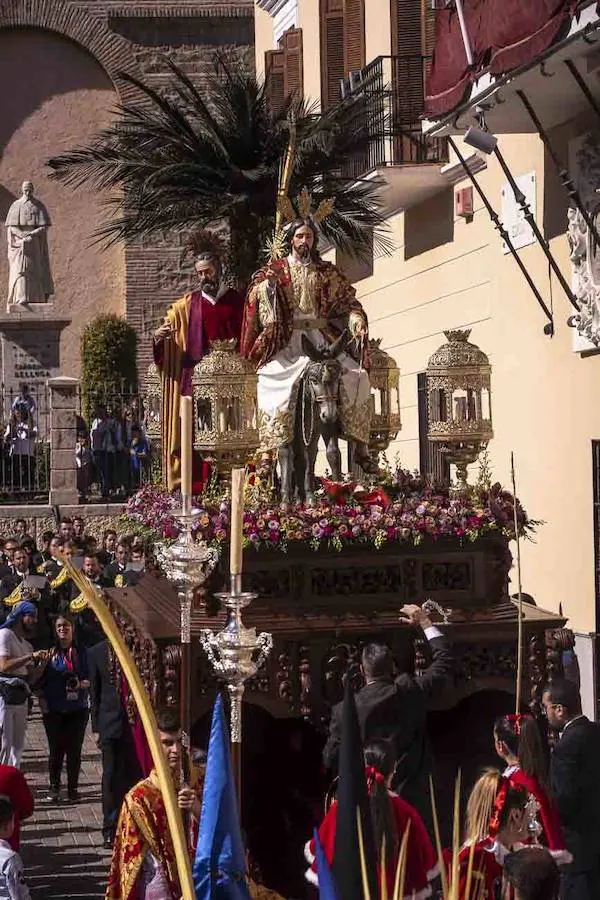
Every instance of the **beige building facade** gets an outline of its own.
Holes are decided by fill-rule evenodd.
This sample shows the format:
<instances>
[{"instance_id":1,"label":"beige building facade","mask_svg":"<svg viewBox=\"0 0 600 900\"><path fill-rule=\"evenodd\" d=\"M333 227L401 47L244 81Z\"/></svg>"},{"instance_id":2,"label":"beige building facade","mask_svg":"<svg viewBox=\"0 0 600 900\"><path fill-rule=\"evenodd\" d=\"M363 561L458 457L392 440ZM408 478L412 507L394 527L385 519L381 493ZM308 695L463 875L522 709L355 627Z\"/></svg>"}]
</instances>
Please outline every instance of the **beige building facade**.
<instances>
[{"instance_id":1,"label":"beige building facade","mask_svg":"<svg viewBox=\"0 0 600 900\"><path fill-rule=\"evenodd\" d=\"M600 120L564 62L570 58L595 96L600 95L593 44L586 40L599 26L595 5L582 4L578 19L565 19L540 68L540 53L517 72L494 75L482 68L452 111L426 116L424 83L396 81L398 74L420 68L405 62L421 54L426 73L435 40L435 17L426 4L368 0L361 4L336 0L258 0L255 21L257 70L266 74L286 41L284 28L301 29L303 97L327 105L329 70L337 61L327 37L332 17L356 16L343 33L345 58L352 40L362 47L362 75L337 63L344 91L359 89L377 63L392 94L406 92L422 103L421 116L411 124L411 137L425 136L416 157L398 152L391 139L389 155L370 169L384 181L383 199L395 248L392 256L373 258L371 269L354 283L370 319L370 332L395 359L401 371L402 429L387 455L411 470L427 459L425 411L418 390L430 356L443 342L445 329L471 329L471 338L489 357L492 367L492 409L494 436L488 450L494 479L510 487L510 457L514 451L518 494L531 517L542 521L533 542L522 546L523 589L542 607L567 614L570 626L583 635L597 631L599 568L597 516L600 502L596 441L600 441L600 358L596 347L566 323L575 310L523 218L496 157L476 151L461 140L468 125L478 124L476 105L483 96L487 122L510 169L524 191L551 253L570 286L572 277L567 226L568 199L551 158L516 92L525 90L560 157L578 169L595 167L581 147L593 148L600 133ZM544 333L548 320L500 236L477 192L472 190L472 211L465 215L457 204L469 202L472 183L443 137L453 135L489 201L509 229L522 260L553 317L554 335ZM421 31L415 36L414 23L402 21L418 9ZM358 41L352 29L362 18L364 33Z\"/></svg>"}]
</instances>

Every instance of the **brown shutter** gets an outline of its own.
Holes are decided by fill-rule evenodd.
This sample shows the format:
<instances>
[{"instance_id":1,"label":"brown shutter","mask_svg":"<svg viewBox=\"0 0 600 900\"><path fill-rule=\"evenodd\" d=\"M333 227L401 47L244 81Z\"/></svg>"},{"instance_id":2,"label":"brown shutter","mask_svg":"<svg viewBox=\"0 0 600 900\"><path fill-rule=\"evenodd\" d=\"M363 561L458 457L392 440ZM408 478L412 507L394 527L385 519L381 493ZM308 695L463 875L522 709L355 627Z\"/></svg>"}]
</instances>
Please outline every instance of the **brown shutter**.
<instances>
[{"instance_id":1,"label":"brown shutter","mask_svg":"<svg viewBox=\"0 0 600 900\"><path fill-rule=\"evenodd\" d=\"M366 66L365 33L365 0L344 0L344 51L345 57L344 64L346 77L349 73L362 70Z\"/></svg>"},{"instance_id":2,"label":"brown shutter","mask_svg":"<svg viewBox=\"0 0 600 900\"><path fill-rule=\"evenodd\" d=\"M292 95L301 98L303 93L303 55L302 30L293 28L285 32L282 40L284 56L284 88L286 97Z\"/></svg>"},{"instance_id":3,"label":"brown shutter","mask_svg":"<svg viewBox=\"0 0 600 900\"><path fill-rule=\"evenodd\" d=\"M428 18L427 0L391 0L392 48L394 58L393 79L395 124L407 127L417 125L424 108L424 68L425 42Z\"/></svg>"},{"instance_id":4,"label":"brown shutter","mask_svg":"<svg viewBox=\"0 0 600 900\"><path fill-rule=\"evenodd\" d=\"M344 0L320 0L321 83L321 101L324 110L340 100L340 82L345 75L344 32Z\"/></svg>"},{"instance_id":5,"label":"brown shutter","mask_svg":"<svg viewBox=\"0 0 600 900\"><path fill-rule=\"evenodd\" d=\"M280 109L285 100L286 95L285 88L285 58L284 49L278 50L265 51L265 79L270 106L274 110Z\"/></svg>"}]
</instances>

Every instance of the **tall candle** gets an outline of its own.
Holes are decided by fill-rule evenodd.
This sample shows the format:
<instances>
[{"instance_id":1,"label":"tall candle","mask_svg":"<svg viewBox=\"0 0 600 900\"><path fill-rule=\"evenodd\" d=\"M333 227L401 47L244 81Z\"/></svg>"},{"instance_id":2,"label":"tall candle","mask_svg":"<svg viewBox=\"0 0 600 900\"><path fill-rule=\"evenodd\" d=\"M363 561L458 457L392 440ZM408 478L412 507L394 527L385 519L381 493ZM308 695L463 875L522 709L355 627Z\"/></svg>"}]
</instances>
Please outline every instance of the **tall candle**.
<instances>
[{"instance_id":1,"label":"tall candle","mask_svg":"<svg viewBox=\"0 0 600 900\"><path fill-rule=\"evenodd\" d=\"M243 529L244 499L245 468L233 468L232 473L231 496L230 554L230 575L240 575L242 571Z\"/></svg>"},{"instance_id":2,"label":"tall candle","mask_svg":"<svg viewBox=\"0 0 600 900\"><path fill-rule=\"evenodd\" d=\"M192 430L193 402L192 397L184 396L180 401L181 437L181 486L182 496L187 497L191 497L192 491L192 449L193 437Z\"/></svg>"}]
</instances>

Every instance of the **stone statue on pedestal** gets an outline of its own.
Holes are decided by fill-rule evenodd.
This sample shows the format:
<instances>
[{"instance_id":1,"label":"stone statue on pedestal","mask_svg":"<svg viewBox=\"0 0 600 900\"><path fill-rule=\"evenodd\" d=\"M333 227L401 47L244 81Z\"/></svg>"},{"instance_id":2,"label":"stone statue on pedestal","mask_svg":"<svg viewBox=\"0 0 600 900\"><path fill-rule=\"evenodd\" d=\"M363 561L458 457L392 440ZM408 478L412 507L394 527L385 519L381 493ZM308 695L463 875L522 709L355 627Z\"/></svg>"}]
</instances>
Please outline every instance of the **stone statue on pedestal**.
<instances>
[{"instance_id":1,"label":"stone statue on pedestal","mask_svg":"<svg viewBox=\"0 0 600 900\"><path fill-rule=\"evenodd\" d=\"M22 196L10 206L5 223L7 230L9 270L8 302L9 306L46 302L54 294L54 289L50 266L47 238L47 230L51 223L49 215L44 205L33 196L34 188L30 181L24 181L22 185Z\"/></svg>"}]
</instances>

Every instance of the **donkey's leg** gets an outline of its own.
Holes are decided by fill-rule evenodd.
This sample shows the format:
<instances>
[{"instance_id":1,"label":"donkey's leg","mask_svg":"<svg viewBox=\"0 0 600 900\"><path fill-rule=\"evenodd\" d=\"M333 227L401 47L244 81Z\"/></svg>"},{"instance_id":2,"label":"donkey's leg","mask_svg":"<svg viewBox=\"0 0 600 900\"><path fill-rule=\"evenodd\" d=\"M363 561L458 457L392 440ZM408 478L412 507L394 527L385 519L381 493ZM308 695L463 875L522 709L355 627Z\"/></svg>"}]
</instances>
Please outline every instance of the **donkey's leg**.
<instances>
[{"instance_id":1,"label":"donkey's leg","mask_svg":"<svg viewBox=\"0 0 600 900\"><path fill-rule=\"evenodd\" d=\"M279 448L278 456L281 474L281 500L282 504L288 505L292 502L293 480L293 462L294 458L293 443L289 443Z\"/></svg>"},{"instance_id":2,"label":"donkey's leg","mask_svg":"<svg viewBox=\"0 0 600 900\"><path fill-rule=\"evenodd\" d=\"M332 479L335 481L342 481L342 474L341 453L339 447L338 435L336 430L332 430L325 436L326 442L326 457L332 473Z\"/></svg>"},{"instance_id":3,"label":"donkey's leg","mask_svg":"<svg viewBox=\"0 0 600 900\"><path fill-rule=\"evenodd\" d=\"M315 481L315 477L314 472L320 435L320 430L317 423L308 446L304 447L304 458L305 462L304 483L306 502L310 504L314 501Z\"/></svg>"}]
</instances>

